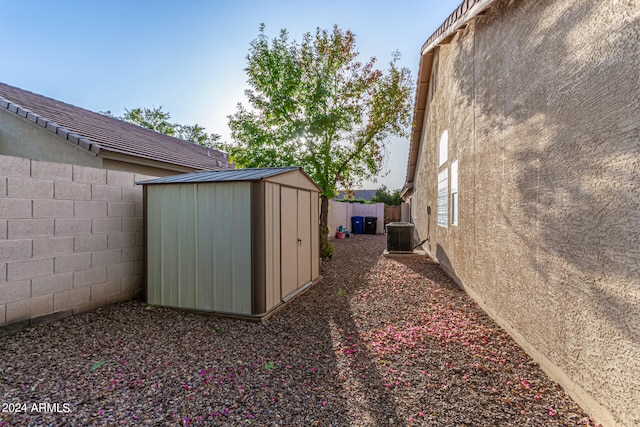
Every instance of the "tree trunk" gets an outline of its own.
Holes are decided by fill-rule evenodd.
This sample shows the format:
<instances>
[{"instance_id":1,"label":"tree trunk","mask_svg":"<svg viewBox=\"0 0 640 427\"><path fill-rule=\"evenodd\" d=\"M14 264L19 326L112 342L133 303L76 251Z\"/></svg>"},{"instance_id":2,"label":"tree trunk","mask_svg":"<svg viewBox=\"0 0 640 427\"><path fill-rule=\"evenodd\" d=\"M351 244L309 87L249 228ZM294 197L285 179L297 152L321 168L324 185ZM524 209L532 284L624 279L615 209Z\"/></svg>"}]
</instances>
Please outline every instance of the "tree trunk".
<instances>
[{"instance_id":1,"label":"tree trunk","mask_svg":"<svg viewBox=\"0 0 640 427\"><path fill-rule=\"evenodd\" d=\"M321 256L326 257L328 249L330 245L329 240L328 219L329 201L328 197L324 195L321 195L320 227L319 229L320 237L320 252Z\"/></svg>"}]
</instances>

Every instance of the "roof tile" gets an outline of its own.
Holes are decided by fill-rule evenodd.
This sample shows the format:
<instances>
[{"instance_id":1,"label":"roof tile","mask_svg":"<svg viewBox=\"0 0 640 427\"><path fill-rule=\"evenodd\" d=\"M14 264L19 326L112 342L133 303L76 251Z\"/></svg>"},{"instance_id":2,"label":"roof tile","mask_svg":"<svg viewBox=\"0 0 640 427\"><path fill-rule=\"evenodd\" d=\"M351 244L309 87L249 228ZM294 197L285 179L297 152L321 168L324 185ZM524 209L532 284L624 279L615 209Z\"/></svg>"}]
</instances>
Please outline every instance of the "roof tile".
<instances>
[{"instance_id":1,"label":"roof tile","mask_svg":"<svg viewBox=\"0 0 640 427\"><path fill-rule=\"evenodd\" d=\"M67 138L68 141L75 144L78 144L79 136L73 133L68 133Z\"/></svg>"},{"instance_id":2,"label":"roof tile","mask_svg":"<svg viewBox=\"0 0 640 427\"><path fill-rule=\"evenodd\" d=\"M90 150L92 143L91 141L85 138L79 138L78 141L78 145L82 148L88 150Z\"/></svg>"},{"instance_id":3,"label":"roof tile","mask_svg":"<svg viewBox=\"0 0 640 427\"><path fill-rule=\"evenodd\" d=\"M65 139L68 137L69 133L66 129L62 127L58 127L57 131L56 132L58 135Z\"/></svg>"},{"instance_id":4,"label":"roof tile","mask_svg":"<svg viewBox=\"0 0 640 427\"><path fill-rule=\"evenodd\" d=\"M228 169L228 159L225 153L153 131L112 117L97 113L2 83L0 83L0 106L17 114L19 108L27 110L26 118L48 129L72 143L78 144L80 140L82 146L96 153L101 150L128 155L195 169L217 170Z\"/></svg>"}]
</instances>

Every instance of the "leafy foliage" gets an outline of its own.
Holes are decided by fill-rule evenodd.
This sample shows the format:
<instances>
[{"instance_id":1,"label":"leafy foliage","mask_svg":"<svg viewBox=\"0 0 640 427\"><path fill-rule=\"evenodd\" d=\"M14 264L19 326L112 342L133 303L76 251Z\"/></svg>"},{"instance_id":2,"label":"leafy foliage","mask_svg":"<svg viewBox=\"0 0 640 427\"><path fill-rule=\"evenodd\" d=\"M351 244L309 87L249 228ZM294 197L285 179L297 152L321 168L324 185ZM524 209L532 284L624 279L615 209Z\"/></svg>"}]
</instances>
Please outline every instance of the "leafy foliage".
<instances>
[{"instance_id":1,"label":"leafy foliage","mask_svg":"<svg viewBox=\"0 0 640 427\"><path fill-rule=\"evenodd\" d=\"M320 255L322 259L327 260L331 259L333 254L335 250L335 246L330 242L327 242L327 245L323 248L322 249Z\"/></svg>"},{"instance_id":2,"label":"leafy foliage","mask_svg":"<svg viewBox=\"0 0 640 427\"><path fill-rule=\"evenodd\" d=\"M324 249L328 242L327 217L328 199L335 196L338 184L347 187L378 174L383 170L387 138L392 135L407 137L410 123L412 84L409 69L397 67L399 54L395 53L386 73L374 68L376 59L372 58L365 63L359 61L353 33L334 27L332 31L317 29L315 34L305 33L300 44L290 40L286 30L281 31L279 37L270 40L266 35L262 24L259 36L252 42L247 59L248 89L246 93L250 108L238 103L237 112L228 118L234 142L219 145L239 167L268 167L298 165L302 167L322 189L321 230L321 245Z\"/></svg>"},{"instance_id":3,"label":"leafy foliage","mask_svg":"<svg viewBox=\"0 0 640 427\"><path fill-rule=\"evenodd\" d=\"M383 184L378 190L377 188L375 195L371 201L374 202L381 202L388 206L400 206L403 200L400 196L400 189L397 189L392 192Z\"/></svg>"},{"instance_id":4,"label":"leafy foliage","mask_svg":"<svg viewBox=\"0 0 640 427\"><path fill-rule=\"evenodd\" d=\"M162 111L162 106L155 108L143 108L125 109L126 113L122 116L122 120L168 135L175 136L174 125L169 122L170 117L170 113Z\"/></svg>"},{"instance_id":5,"label":"leafy foliage","mask_svg":"<svg viewBox=\"0 0 640 427\"><path fill-rule=\"evenodd\" d=\"M89 370L92 372L98 369L103 366L106 362L105 360L101 360L99 361L94 363L90 366Z\"/></svg>"},{"instance_id":6,"label":"leafy foliage","mask_svg":"<svg viewBox=\"0 0 640 427\"><path fill-rule=\"evenodd\" d=\"M376 202L366 200L362 198L357 198L359 199L337 199L334 201L339 202L350 203L367 204L371 204Z\"/></svg>"},{"instance_id":7,"label":"leafy foliage","mask_svg":"<svg viewBox=\"0 0 640 427\"><path fill-rule=\"evenodd\" d=\"M263 365L264 369L270 371L274 368L275 364L273 361L268 361Z\"/></svg>"},{"instance_id":8,"label":"leafy foliage","mask_svg":"<svg viewBox=\"0 0 640 427\"><path fill-rule=\"evenodd\" d=\"M190 125L184 125L170 122L170 113L162 110L162 107L125 109L125 114L121 117L116 117L109 111L100 113L138 125L157 132L172 136L201 145L207 147L212 148L219 143L220 135L214 133L210 134L206 132L204 127L199 126L198 124Z\"/></svg>"},{"instance_id":9,"label":"leafy foliage","mask_svg":"<svg viewBox=\"0 0 640 427\"><path fill-rule=\"evenodd\" d=\"M174 136L209 148L215 148L215 146L220 140L221 136L218 134L208 134L205 129L197 124L191 125L186 125L174 124Z\"/></svg>"}]
</instances>

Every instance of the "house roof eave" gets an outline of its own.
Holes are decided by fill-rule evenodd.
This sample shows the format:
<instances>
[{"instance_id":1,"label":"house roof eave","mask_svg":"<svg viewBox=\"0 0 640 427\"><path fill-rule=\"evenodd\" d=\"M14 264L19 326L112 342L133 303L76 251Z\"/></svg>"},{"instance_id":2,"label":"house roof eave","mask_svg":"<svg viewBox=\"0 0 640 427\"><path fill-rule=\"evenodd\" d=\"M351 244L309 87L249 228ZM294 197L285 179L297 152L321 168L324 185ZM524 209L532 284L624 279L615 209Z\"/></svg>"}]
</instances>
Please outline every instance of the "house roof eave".
<instances>
[{"instance_id":1,"label":"house roof eave","mask_svg":"<svg viewBox=\"0 0 640 427\"><path fill-rule=\"evenodd\" d=\"M402 189L400 195L401 198L406 201L413 193L414 185L413 187L413 182L409 182L405 184L405 185Z\"/></svg>"},{"instance_id":2,"label":"house roof eave","mask_svg":"<svg viewBox=\"0 0 640 427\"><path fill-rule=\"evenodd\" d=\"M34 123L68 142L77 146L89 152L94 155L98 155L101 150L101 146L88 138L79 135L53 121L47 119L7 99L0 97L0 109L5 110L18 116L26 120Z\"/></svg>"},{"instance_id":3,"label":"house roof eave","mask_svg":"<svg viewBox=\"0 0 640 427\"><path fill-rule=\"evenodd\" d=\"M150 160L203 170L229 167L227 154L219 150L201 146L195 143L161 133L109 116L79 107L0 82L0 95L2 99L0 110L4 110L36 125L43 127L58 136L85 149L94 154L101 155L104 151L120 152Z\"/></svg>"},{"instance_id":4,"label":"house roof eave","mask_svg":"<svg viewBox=\"0 0 640 427\"><path fill-rule=\"evenodd\" d=\"M486 10L496 0L464 0L458 7L427 40L422 47L417 83L412 132L408 158L406 179L404 188L412 188L414 180L423 132L426 109L431 76L431 71L435 54L434 50L437 46L448 44L459 30L465 28L470 21L484 14Z\"/></svg>"}]
</instances>

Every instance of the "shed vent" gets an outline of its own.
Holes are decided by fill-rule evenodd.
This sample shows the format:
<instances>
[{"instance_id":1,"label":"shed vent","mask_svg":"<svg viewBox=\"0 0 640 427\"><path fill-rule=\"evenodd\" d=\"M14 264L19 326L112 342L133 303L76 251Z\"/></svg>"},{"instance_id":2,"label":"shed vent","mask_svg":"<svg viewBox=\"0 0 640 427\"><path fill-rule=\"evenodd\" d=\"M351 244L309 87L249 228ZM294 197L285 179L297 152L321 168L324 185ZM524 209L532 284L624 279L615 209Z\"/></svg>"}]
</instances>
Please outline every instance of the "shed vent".
<instances>
[{"instance_id":1,"label":"shed vent","mask_svg":"<svg viewBox=\"0 0 640 427\"><path fill-rule=\"evenodd\" d=\"M414 224L399 222L395 222L387 224L387 252L406 252L413 253L413 244Z\"/></svg>"}]
</instances>

